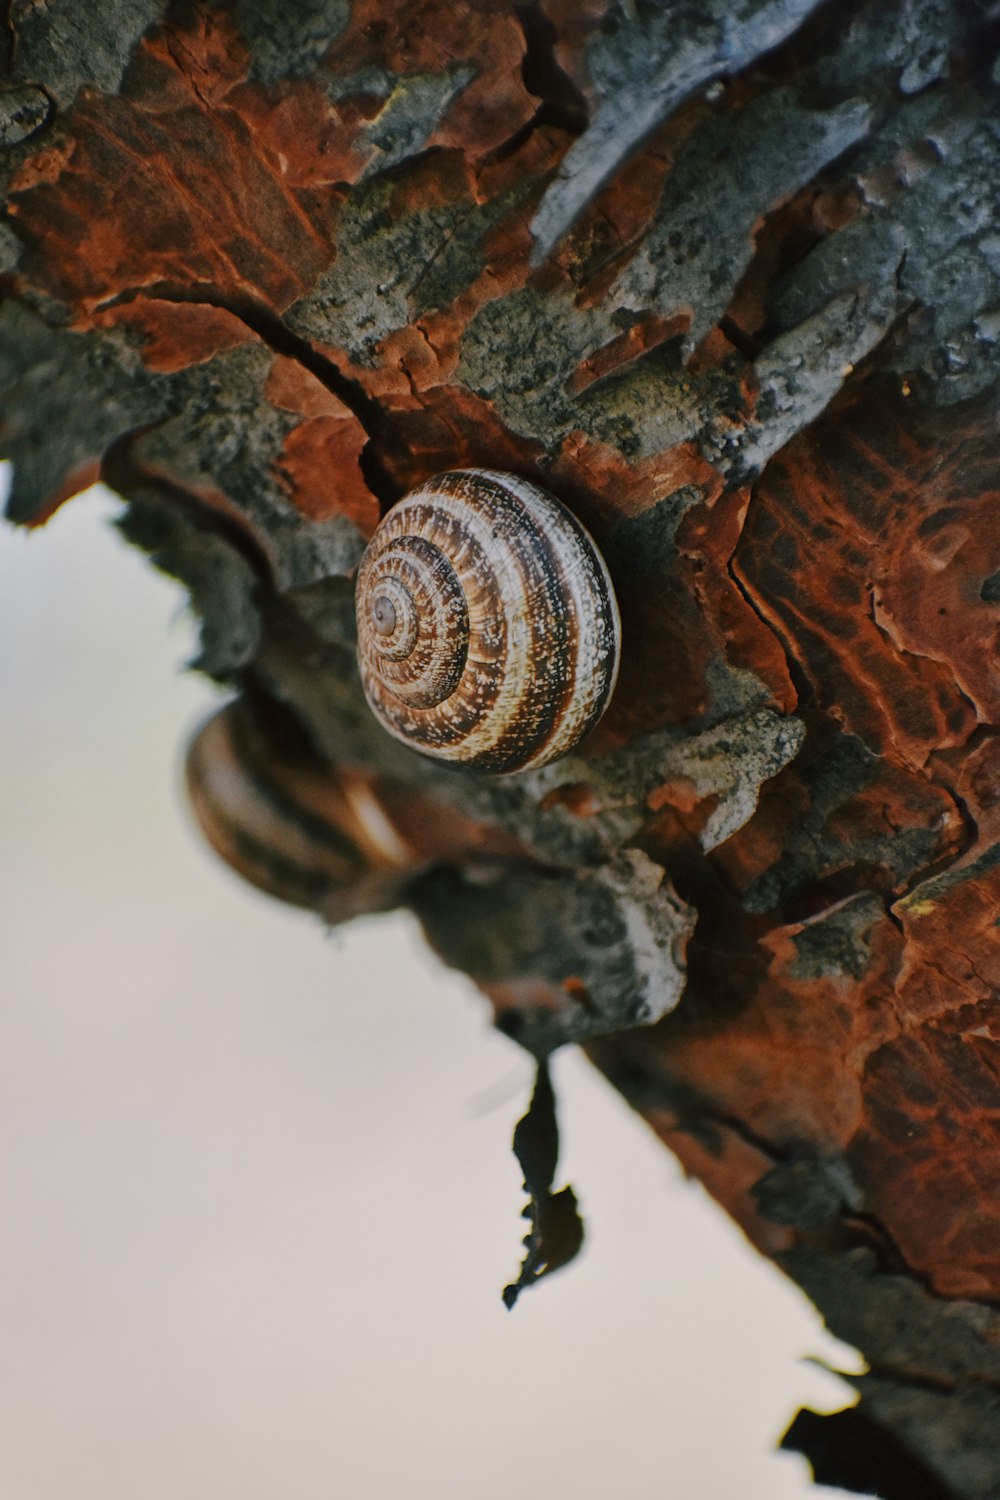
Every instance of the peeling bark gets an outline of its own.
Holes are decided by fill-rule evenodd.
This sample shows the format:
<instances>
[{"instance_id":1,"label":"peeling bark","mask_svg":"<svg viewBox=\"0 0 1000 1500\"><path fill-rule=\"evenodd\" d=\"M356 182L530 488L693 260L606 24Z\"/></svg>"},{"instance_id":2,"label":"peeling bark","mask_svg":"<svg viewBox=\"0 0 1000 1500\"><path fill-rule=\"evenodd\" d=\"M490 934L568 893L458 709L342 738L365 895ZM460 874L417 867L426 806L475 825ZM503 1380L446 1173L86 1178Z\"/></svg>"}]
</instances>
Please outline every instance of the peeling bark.
<instances>
[{"instance_id":1,"label":"peeling bark","mask_svg":"<svg viewBox=\"0 0 1000 1500\"><path fill-rule=\"evenodd\" d=\"M199 667L238 690L238 701L193 752L191 782L215 847L259 885L334 919L403 902L414 907L439 951L482 983L503 1027L539 1055L577 1040L680 1158L869 1361L837 1474L822 1455L824 1422L800 1421L790 1436L831 1480L976 1500L1000 1495L1000 1097L997 1029L1000 764L998 757L1000 246L999 22L989 7L937 0L656 5L534 0L506 9L478 0L308 0L289 18L275 0L196 3L7 0L0 8L0 443L15 465L10 518L32 527L100 473L130 502L125 532L189 587L204 625ZM435 471L467 465L510 469L557 492L599 540L622 600L625 650L618 692L601 727L572 758L511 779L465 776L389 741L366 713L354 665L350 577L381 513Z\"/></svg>"}]
</instances>

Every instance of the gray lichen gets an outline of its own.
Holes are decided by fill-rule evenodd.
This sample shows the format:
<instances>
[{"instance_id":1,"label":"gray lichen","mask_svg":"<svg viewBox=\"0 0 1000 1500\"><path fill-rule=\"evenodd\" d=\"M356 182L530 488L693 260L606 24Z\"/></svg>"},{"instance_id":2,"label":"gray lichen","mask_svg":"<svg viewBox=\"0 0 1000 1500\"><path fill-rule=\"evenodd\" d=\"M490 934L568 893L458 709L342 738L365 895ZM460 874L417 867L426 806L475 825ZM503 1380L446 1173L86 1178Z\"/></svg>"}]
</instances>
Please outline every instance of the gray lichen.
<instances>
[{"instance_id":1,"label":"gray lichen","mask_svg":"<svg viewBox=\"0 0 1000 1500\"><path fill-rule=\"evenodd\" d=\"M8 17L18 39L11 75L14 82L41 85L62 109L69 107L81 87L87 86L112 94L119 91L137 41L153 25L167 17L169 0L102 0L100 6L82 6L78 0L47 0L42 6L27 0L13 0Z\"/></svg>"},{"instance_id":2,"label":"gray lichen","mask_svg":"<svg viewBox=\"0 0 1000 1500\"><path fill-rule=\"evenodd\" d=\"M359 145L373 150L373 157L363 175L370 176L378 171L386 170L419 154L439 121L453 102L475 77L472 67L456 66L439 74L410 74L395 79L381 112L362 130Z\"/></svg>"},{"instance_id":3,"label":"gray lichen","mask_svg":"<svg viewBox=\"0 0 1000 1500\"><path fill-rule=\"evenodd\" d=\"M793 90L780 88L751 102L736 116L711 117L680 152L668 178L650 231L608 294L609 309L654 310L665 316L682 309L692 310L684 347L689 353L721 318L754 253L754 232L767 212L865 138L872 122L872 108L862 100L850 100L831 109L802 109Z\"/></svg>"},{"instance_id":4,"label":"gray lichen","mask_svg":"<svg viewBox=\"0 0 1000 1500\"><path fill-rule=\"evenodd\" d=\"M440 872L420 883L409 897L435 947L447 961L488 986L502 985L515 995L523 990L524 1006L502 1011L500 1025L537 1056L544 1056L560 1045L657 1020L677 1005L684 989L684 946L694 926L694 913L673 893L661 869L638 850L628 850L592 871L545 873L519 869L495 878L473 881L454 872ZM541 986L560 1003L531 1003Z\"/></svg>"},{"instance_id":5,"label":"gray lichen","mask_svg":"<svg viewBox=\"0 0 1000 1500\"><path fill-rule=\"evenodd\" d=\"M708 0L687 8L682 26L673 7L633 7L616 0L589 52L588 65L598 105L588 129L570 149L534 217L535 264L543 262L580 213L631 154L682 102L723 75L732 75L791 35L816 8L820 0L745 0L735 7L726 0Z\"/></svg>"},{"instance_id":6,"label":"gray lichen","mask_svg":"<svg viewBox=\"0 0 1000 1500\"><path fill-rule=\"evenodd\" d=\"M841 977L857 980L865 973L871 961L871 951L866 938L871 930L883 922L885 915L884 901L874 894L861 892L827 909L803 924L794 939L796 957L789 969L790 977L803 980Z\"/></svg>"},{"instance_id":7,"label":"gray lichen","mask_svg":"<svg viewBox=\"0 0 1000 1500\"><path fill-rule=\"evenodd\" d=\"M253 76L270 85L288 77L310 74L348 23L350 15L350 0L297 0L293 7L276 0L236 0L234 11L236 22L253 54Z\"/></svg>"},{"instance_id":8,"label":"gray lichen","mask_svg":"<svg viewBox=\"0 0 1000 1500\"><path fill-rule=\"evenodd\" d=\"M137 360L129 360L115 343L99 335L78 335L50 326L20 303L8 300L0 304L0 369L5 451L15 465L7 515L13 520L28 523L42 513L70 475L87 471L123 433L160 418L167 406L166 386L143 372Z\"/></svg>"},{"instance_id":9,"label":"gray lichen","mask_svg":"<svg viewBox=\"0 0 1000 1500\"><path fill-rule=\"evenodd\" d=\"M48 121L52 107L48 96L43 89L31 85L0 89L0 151L28 142Z\"/></svg>"}]
</instances>

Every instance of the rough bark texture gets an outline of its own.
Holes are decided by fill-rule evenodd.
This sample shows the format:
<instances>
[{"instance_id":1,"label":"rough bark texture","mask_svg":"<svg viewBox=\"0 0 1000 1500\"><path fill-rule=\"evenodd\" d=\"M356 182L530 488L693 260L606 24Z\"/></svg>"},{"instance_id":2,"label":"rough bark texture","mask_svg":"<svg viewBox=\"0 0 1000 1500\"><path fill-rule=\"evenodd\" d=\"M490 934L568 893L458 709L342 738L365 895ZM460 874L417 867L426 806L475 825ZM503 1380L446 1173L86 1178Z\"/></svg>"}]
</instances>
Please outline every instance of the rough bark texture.
<instances>
[{"instance_id":1,"label":"rough bark texture","mask_svg":"<svg viewBox=\"0 0 1000 1500\"><path fill-rule=\"evenodd\" d=\"M406 901L442 953L482 983L504 1027L537 1053L581 1039L610 1079L871 1366L849 1424L798 1423L792 1433L826 1476L905 1496L1000 1497L1000 1109L998 1019L1000 489L996 383L1000 368L1000 145L994 8L955 0L691 0L668 6L621 0L329 0L167 4L164 0L7 0L1 5L0 438L15 467L10 517L31 526L100 473L130 501L126 532L189 586L204 621L200 667L239 688L239 701L194 747L191 784L209 837L250 879L333 918ZM587 524L603 548L624 606L621 683L605 721L579 755L514 779L471 777L422 760L385 737L365 710L352 658L351 575L379 515L408 488L441 468L509 468L554 490Z\"/></svg>"}]
</instances>

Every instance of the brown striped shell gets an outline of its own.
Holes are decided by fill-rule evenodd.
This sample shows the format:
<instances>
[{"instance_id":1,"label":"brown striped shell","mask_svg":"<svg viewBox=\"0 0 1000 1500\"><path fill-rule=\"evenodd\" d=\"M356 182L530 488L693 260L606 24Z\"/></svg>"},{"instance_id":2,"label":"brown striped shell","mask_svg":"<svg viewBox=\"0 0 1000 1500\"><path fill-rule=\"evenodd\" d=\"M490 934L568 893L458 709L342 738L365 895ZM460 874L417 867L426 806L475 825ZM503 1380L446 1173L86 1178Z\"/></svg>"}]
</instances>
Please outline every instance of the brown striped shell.
<instances>
[{"instance_id":1,"label":"brown striped shell","mask_svg":"<svg viewBox=\"0 0 1000 1500\"><path fill-rule=\"evenodd\" d=\"M223 860L247 881L283 901L313 909L331 923L402 904L415 879L444 863L475 871L481 877L528 858L527 850L501 828L469 819L448 804L433 800L412 784L344 765L332 765L321 759L273 705L233 700L203 725L190 745L185 766L189 801L204 835Z\"/></svg>"},{"instance_id":2,"label":"brown striped shell","mask_svg":"<svg viewBox=\"0 0 1000 1500\"><path fill-rule=\"evenodd\" d=\"M375 533L359 568L356 600L359 662L365 694L373 711L388 732L427 755L499 774L541 766L570 751L598 722L613 692L619 660L620 618L608 570L587 531L563 505L539 487L511 474L472 469L447 472L425 482L390 510Z\"/></svg>"}]
</instances>

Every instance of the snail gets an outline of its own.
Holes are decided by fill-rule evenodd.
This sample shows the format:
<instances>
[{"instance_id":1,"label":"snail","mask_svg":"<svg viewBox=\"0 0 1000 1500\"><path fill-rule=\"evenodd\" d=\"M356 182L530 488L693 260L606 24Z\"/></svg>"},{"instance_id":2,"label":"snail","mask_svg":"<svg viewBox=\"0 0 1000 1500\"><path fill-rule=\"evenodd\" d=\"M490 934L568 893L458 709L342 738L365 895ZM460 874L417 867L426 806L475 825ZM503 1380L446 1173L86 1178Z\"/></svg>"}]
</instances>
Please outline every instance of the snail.
<instances>
[{"instance_id":1,"label":"snail","mask_svg":"<svg viewBox=\"0 0 1000 1500\"><path fill-rule=\"evenodd\" d=\"M540 767L567 753L597 724L613 692L619 661L620 617L608 569L589 534L567 508L540 487L512 474L472 469L446 472L423 483L390 509L374 534L359 567L356 597L359 667L367 701L386 731L426 755L498 774Z\"/></svg>"},{"instance_id":2,"label":"snail","mask_svg":"<svg viewBox=\"0 0 1000 1500\"><path fill-rule=\"evenodd\" d=\"M188 799L203 834L222 859L249 883L285 902L315 910L330 924L404 904L415 881L444 865L466 872L470 879L486 881L529 855L516 840L498 827L473 821L451 807L431 799L414 786L347 765L331 765L315 754L287 715L270 702L249 702L238 697L203 724L189 747L185 768Z\"/></svg>"}]
</instances>

